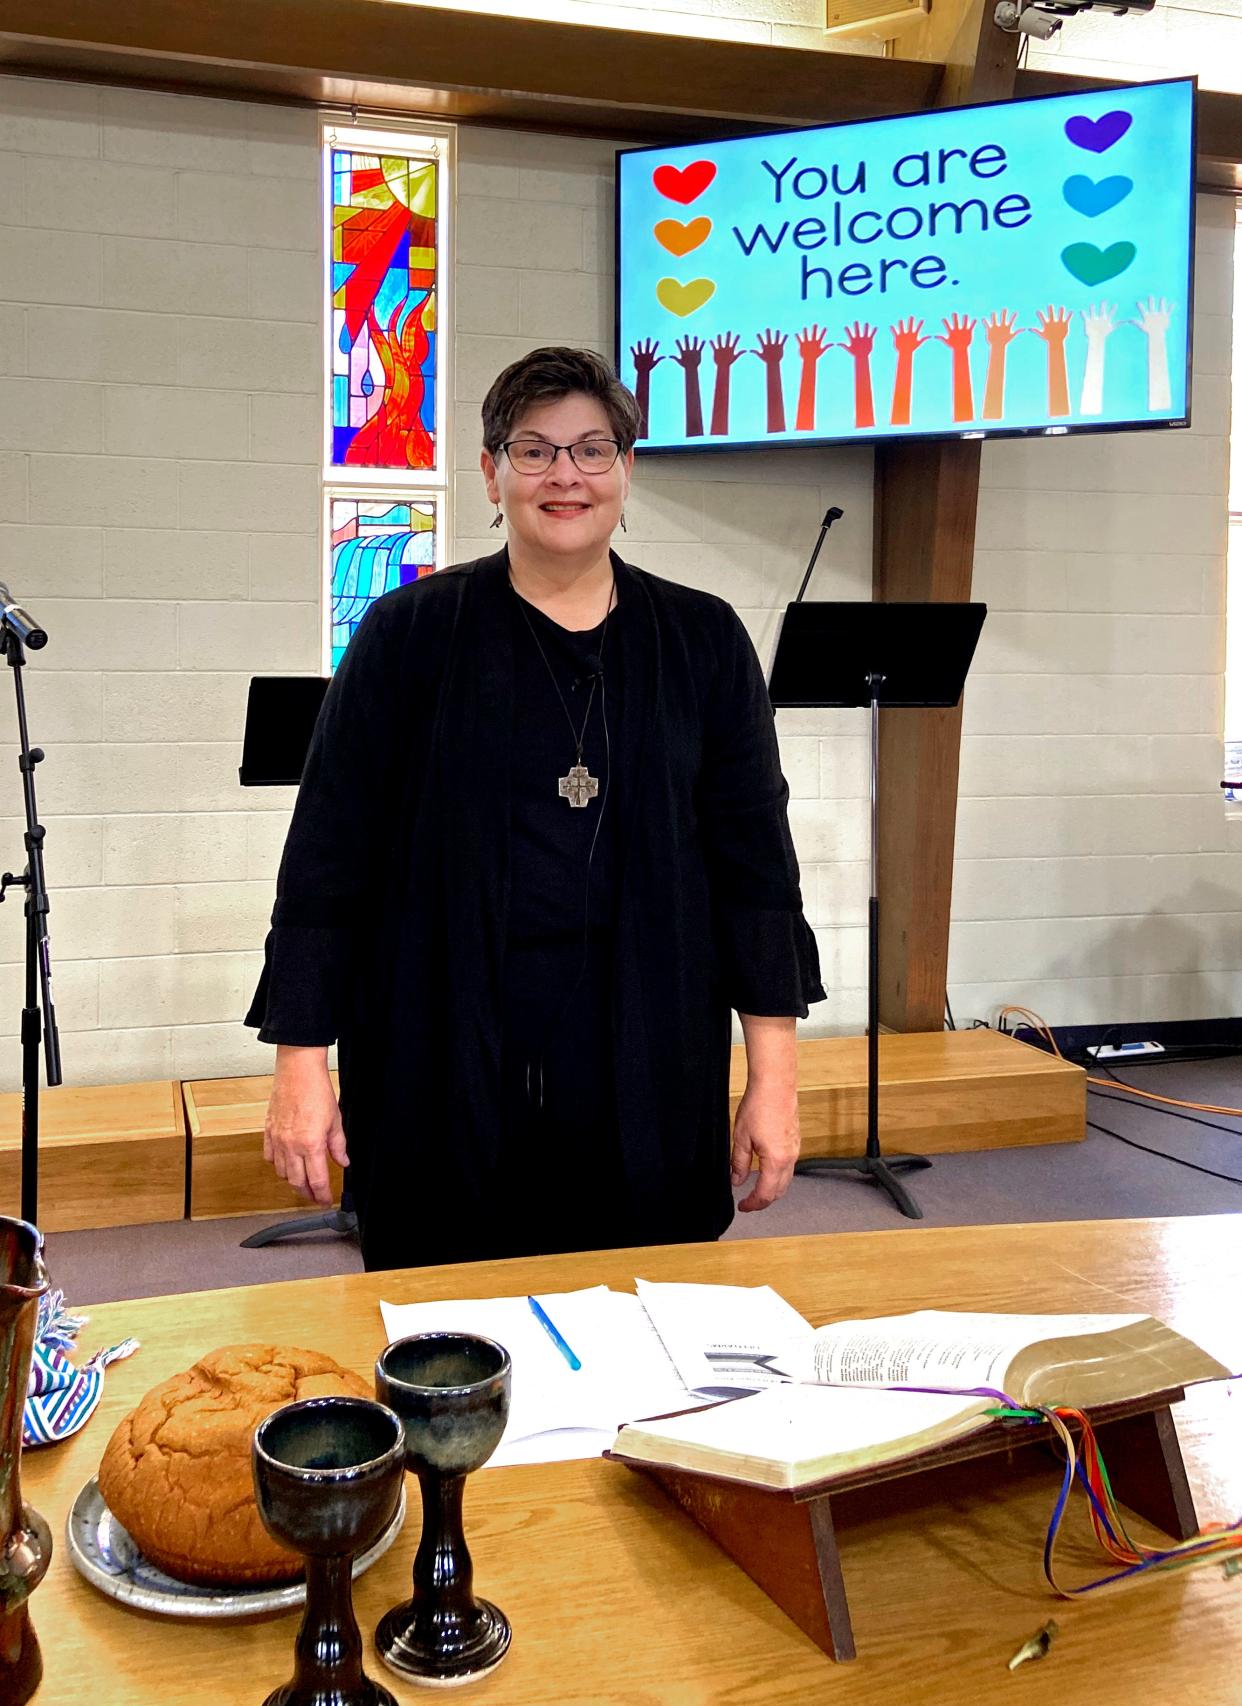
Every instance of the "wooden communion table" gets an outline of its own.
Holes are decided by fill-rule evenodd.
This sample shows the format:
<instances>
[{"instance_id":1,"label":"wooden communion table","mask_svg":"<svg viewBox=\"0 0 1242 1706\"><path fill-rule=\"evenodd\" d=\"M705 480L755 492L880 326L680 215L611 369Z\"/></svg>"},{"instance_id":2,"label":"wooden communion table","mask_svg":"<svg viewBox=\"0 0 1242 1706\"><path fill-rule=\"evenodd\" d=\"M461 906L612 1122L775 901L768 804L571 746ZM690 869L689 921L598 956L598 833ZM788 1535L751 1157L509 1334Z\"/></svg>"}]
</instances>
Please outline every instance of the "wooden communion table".
<instances>
[{"instance_id":1,"label":"wooden communion table","mask_svg":"<svg viewBox=\"0 0 1242 1706\"><path fill-rule=\"evenodd\" d=\"M1043 1581L1039 1554L1061 1471L1029 1451L1015 1456L1011 1473L958 1481L913 1500L898 1480L834 1501L834 1517L859 1659L836 1665L650 1479L606 1460L482 1470L468 1484L465 1519L480 1591L506 1609L514 1626L513 1648L501 1668L465 1695L491 1705L689 1706L839 1702L844 1706L975 1706L1004 1692L1006 1701L1108 1706L1159 1694L1184 1706L1221 1706L1238 1699L1242 1669L1242 1576L1226 1577L1219 1563L1078 1603L1054 1600ZM1150 1312L1242 1369L1242 1217L1217 1217L890 1231L597 1253L296 1282L97 1306L81 1336L82 1353L131 1334L143 1341L140 1353L108 1370L102 1406L78 1437L23 1458L24 1495L51 1523L58 1550L31 1607L46 1659L40 1706L254 1706L289 1675L297 1613L229 1625L166 1620L130 1611L101 1596L72 1570L62 1539L65 1516L120 1417L148 1388L221 1343L263 1340L315 1346L367 1375L385 1339L377 1302L558 1291L602 1282L630 1290L633 1277L773 1285L813 1322L937 1306L994 1311ZM1193 1389L1173 1413L1201 1522L1242 1515L1242 1392L1237 1383ZM356 1584L355 1603L373 1671L405 1703L427 1695L381 1670L369 1637L382 1612L408 1593L419 1502L412 1496L412 1515L392 1551ZM1065 1579L1086 1580L1104 1566L1079 1521L1060 1554ZM1009 1656L1051 1616L1061 1629L1048 1657L1008 1672Z\"/></svg>"}]
</instances>

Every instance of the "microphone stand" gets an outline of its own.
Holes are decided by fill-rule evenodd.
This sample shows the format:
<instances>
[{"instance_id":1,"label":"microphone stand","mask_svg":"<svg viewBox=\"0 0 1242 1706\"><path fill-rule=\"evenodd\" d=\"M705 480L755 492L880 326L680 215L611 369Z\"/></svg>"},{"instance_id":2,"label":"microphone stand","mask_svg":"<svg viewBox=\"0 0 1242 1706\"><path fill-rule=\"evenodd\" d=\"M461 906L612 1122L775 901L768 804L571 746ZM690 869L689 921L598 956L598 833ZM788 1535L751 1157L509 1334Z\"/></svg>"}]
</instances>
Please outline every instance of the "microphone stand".
<instances>
[{"instance_id":1,"label":"microphone stand","mask_svg":"<svg viewBox=\"0 0 1242 1706\"><path fill-rule=\"evenodd\" d=\"M870 886L868 916L867 1139L863 1156L810 1158L797 1162L795 1172L800 1175L853 1171L886 1192L898 1210L910 1219L922 1219L923 1212L895 1174L932 1165L925 1157L910 1155L883 1155L879 1138L879 935L880 909L878 882L878 774L880 698L886 675L870 669L865 676L870 712ZM826 509L820 532L794 603L801 603L829 528L844 512L835 506ZM819 704L853 704L859 702L852 697L817 699Z\"/></svg>"},{"instance_id":2,"label":"microphone stand","mask_svg":"<svg viewBox=\"0 0 1242 1706\"><path fill-rule=\"evenodd\" d=\"M26 652L21 638L7 622L0 620L0 647L12 672L15 689L19 740L18 764L22 775L26 825L24 838L28 865L20 877L5 871L0 878L0 902L12 886L24 888L26 925L25 998L21 1019L22 1085L21 1219L37 1224L38 1198L39 1058L41 1037L45 1053L47 1086L54 1087L62 1083L59 1041L53 1000L47 919L50 906L43 867L44 828L37 820L34 768L45 759L43 749L30 747L22 675Z\"/></svg>"}]
</instances>

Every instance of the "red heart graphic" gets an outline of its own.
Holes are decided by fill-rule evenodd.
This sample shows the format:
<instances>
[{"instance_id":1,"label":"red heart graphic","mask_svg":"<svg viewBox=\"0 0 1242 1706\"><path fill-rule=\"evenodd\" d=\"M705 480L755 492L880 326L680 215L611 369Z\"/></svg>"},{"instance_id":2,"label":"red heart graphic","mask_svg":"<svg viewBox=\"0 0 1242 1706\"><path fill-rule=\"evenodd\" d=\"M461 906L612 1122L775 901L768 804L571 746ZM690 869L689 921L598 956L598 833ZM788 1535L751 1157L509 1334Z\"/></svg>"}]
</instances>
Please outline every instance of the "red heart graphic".
<instances>
[{"instance_id":1,"label":"red heart graphic","mask_svg":"<svg viewBox=\"0 0 1242 1706\"><path fill-rule=\"evenodd\" d=\"M657 168L653 174L653 185L662 195L683 205L691 203L710 185L716 174L717 167L711 160L698 160L681 169L666 164Z\"/></svg>"}]
</instances>

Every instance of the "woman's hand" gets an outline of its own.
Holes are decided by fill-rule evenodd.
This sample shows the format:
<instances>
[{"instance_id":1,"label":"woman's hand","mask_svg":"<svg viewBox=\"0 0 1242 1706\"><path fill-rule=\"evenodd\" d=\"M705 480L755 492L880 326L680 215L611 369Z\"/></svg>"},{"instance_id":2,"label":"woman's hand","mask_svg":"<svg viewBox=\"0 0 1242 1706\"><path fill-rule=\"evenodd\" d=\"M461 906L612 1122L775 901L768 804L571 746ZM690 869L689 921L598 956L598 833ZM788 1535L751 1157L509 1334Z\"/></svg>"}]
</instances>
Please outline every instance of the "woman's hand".
<instances>
[{"instance_id":1,"label":"woman's hand","mask_svg":"<svg viewBox=\"0 0 1242 1706\"><path fill-rule=\"evenodd\" d=\"M732 1182L735 1187L746 1182L754 1160L758 1162L758 1177L752 1190L737 1206L744 1212L765 1209L784 1195L791 1181L800 1147L800 1137L796 1091L782 1086L770 1086L749 1084L739 1104L734 1124L731 1160Z\"/></svg>"},{"instance_id":2,"label":"woman's hand","mask_svg":"<svg viewBox=\"0 0 1242 1706\"><path fill-rule=\"evenodd\" d=\"M755 1160L760 1171L752 1192L737 1205L742 1212L766 1209L787 1191L800 1148L797 1088L795 1022L792 1018L759 1017L739 1013L746 1044L748 1081L734 1120L731 1166L732 1185L744 1185Z\"/></svg>"},{"instance_id":3,"label":"woman's hand","mask_svg":"<svg viewBox=\"0 0 1242 1706\"><path fill-rule=\"evenodd\" d=\"M328 1068L326 1049L281 1045L277 1047L276 1069L264 1129L264 1158L272 1164L278 1176L300 1194L326 1206L334 1202L329 1175L329 1156L343 1168L349 1164L339 1107Z\"/></svg>"}]
</instances>

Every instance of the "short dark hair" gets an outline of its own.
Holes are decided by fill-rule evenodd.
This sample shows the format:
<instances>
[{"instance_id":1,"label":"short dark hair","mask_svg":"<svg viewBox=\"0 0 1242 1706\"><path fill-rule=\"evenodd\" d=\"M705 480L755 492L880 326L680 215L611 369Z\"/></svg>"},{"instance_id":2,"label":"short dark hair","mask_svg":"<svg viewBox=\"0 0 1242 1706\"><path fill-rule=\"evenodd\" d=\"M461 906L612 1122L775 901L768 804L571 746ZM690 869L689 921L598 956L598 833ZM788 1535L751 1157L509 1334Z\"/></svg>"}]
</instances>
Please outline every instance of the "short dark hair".
<instances>
[{"instance_id":1,"label":"short dark hair","mask_svg":"<svg viewBox=\"0 0 1242 1706\"><path fill-rule=\"evenodd\" d=\"M533 351L504 369L491 385L482 405L483 445L493 456L510 437L518 420L530 407L582 393L601 402L623 454L631 450L639 434L640 414L634 394L620 381L610 363L593 351L551 345Z\"/></svg>"}]
</instances>

